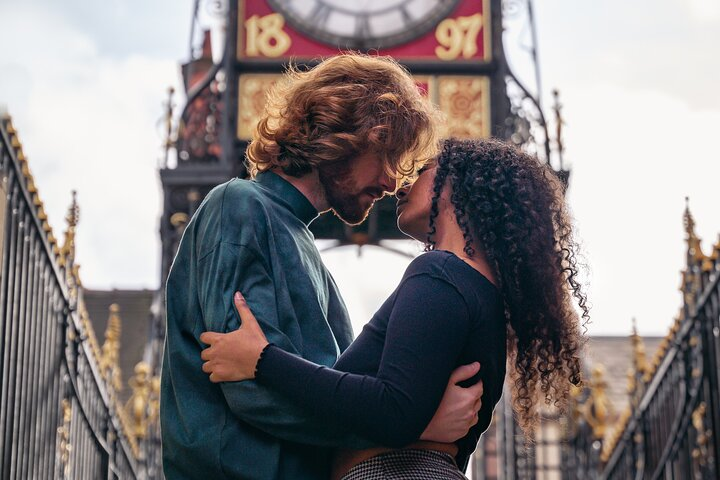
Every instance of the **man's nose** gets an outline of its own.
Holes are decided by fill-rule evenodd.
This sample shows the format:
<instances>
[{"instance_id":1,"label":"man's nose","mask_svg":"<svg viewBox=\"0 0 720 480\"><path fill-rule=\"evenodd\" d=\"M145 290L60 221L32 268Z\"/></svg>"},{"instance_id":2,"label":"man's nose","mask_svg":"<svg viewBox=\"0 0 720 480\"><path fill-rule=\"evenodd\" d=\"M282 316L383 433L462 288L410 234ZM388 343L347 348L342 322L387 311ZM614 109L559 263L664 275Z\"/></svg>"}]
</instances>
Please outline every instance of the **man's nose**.
<instances>
[{"instance_id":1,"label":"man's nose","mask_svg":"<svg viewBox=\"0 0 720 480\"><path fill-rule=\"evenodd\" d=\"M390 175L386 173L381 178L380 184L384 192L392 193L396 191L398 185L398 181L395 177Z\"/></svg>"}]
</instances>

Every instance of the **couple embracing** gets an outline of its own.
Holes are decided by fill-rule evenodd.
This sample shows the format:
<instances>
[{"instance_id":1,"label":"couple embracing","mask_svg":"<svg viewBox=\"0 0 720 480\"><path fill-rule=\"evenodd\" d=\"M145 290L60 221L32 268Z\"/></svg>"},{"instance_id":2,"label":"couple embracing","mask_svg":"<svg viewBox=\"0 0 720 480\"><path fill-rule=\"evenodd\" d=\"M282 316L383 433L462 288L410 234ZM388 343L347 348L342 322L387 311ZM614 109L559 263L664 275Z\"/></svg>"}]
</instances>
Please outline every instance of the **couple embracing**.
<instances>
[{"instance_id":1,"label":"couple embracing","mask_svg":"<svg viewBox=\"0 0 720 480\"><path fill-rule=\"evenodd\" d=\"M169 479L325 480L330 479L463 479L469 457L487 426L504 387L507 364L516 418L530 435L542 399L563 406L572 384L579 384L581 335L573 297L586 315L585 298L576 279L575 245L560 183L548 166L509 145L493 140L438 142L436 110L421 95L409 74L391 59L349 54L332 57L307 72L290 71L274 90L246 153L253 180L234 179L211 190L187 226L167 281L167 331L162 372L161 419L165 476ZM392 192L397 196L398 227L406 234L425 244L428 251L411 262L399 285L354 341L348 314L334 280L322 262L308 226L320 213L331 210L348 225L362 223L375 201Z\"/></svg>"}]
</instances>

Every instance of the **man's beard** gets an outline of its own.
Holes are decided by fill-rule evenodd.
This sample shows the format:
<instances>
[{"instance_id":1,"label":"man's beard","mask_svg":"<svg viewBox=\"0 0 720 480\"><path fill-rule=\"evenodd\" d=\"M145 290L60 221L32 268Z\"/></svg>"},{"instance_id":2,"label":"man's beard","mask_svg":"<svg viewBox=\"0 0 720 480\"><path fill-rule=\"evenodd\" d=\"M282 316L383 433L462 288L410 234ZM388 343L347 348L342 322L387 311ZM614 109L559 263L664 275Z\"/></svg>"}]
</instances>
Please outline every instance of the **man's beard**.
<instances>
[{"instance_id":1,"label":"man's beard","mask_svg":"<svg viewBox=\"0 0 720 480\"><path fill-rule=\"evenodd\" d=\"M324 190L329 205L337 216L344 222L350 225L357 225L364 222L375 201L363 200L368 195L379 199L384 193L380 188L371 187L358 191L352 173L351 162L346 161L318 167L319 178Z\"/></svg>"}]
</instances>

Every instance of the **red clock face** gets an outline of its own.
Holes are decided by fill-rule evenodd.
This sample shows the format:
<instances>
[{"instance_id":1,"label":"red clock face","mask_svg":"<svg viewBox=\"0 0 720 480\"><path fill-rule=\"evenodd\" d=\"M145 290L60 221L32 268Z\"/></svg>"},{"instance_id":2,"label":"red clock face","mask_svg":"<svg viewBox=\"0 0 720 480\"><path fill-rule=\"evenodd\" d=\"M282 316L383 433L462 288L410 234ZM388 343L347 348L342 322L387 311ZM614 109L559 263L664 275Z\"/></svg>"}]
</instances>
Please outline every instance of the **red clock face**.
<instances>
[{"instance_id":1,"label":"red clock face","mask_svg":"<svg viewBox=\"0 0 720 480\"><path fill-rule=\"evenodd\" d=\"M345 50L371 51L381 55L389 55L399 60L462 61L490 61L490 23L489 0L240 0L238 39L238 59L249 58L309 59L334 55Z\"/></svg>"}]
</instances>

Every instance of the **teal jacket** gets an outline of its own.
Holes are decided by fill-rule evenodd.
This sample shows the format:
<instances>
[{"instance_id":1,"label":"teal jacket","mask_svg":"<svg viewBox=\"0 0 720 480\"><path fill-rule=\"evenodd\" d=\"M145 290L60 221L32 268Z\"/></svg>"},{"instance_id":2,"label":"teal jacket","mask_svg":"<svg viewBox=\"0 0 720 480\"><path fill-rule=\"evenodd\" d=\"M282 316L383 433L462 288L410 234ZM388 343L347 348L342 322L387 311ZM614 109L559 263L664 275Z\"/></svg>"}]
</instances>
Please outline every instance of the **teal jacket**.
<instances>
[{"instance_id":1,"label":"teal jacket","mask_svg":"<svg viewBox=\"0 0 720 480\"><path fill-rule=\"evenodd\" d=\"M205 331L227 332L239 328L239 318L231 300L235 291L241 291L258 319L269 341L320 365L332 366L353 338L349 317L334 280L323 264L308 225L318 214L310 202L293 186L274 173L265 172L252 181L235 179L212 189L186 228L167 281L166 299L167 329L162 370L161 409L162 448L165 475L170 480L180 479L317 480L328 478L331 446L361 447L370 445L336 425L329 425L296 405L293 399L274 392L253 381L213 384L202 370L200 334Z\"/></svg>"}]
</instances>

